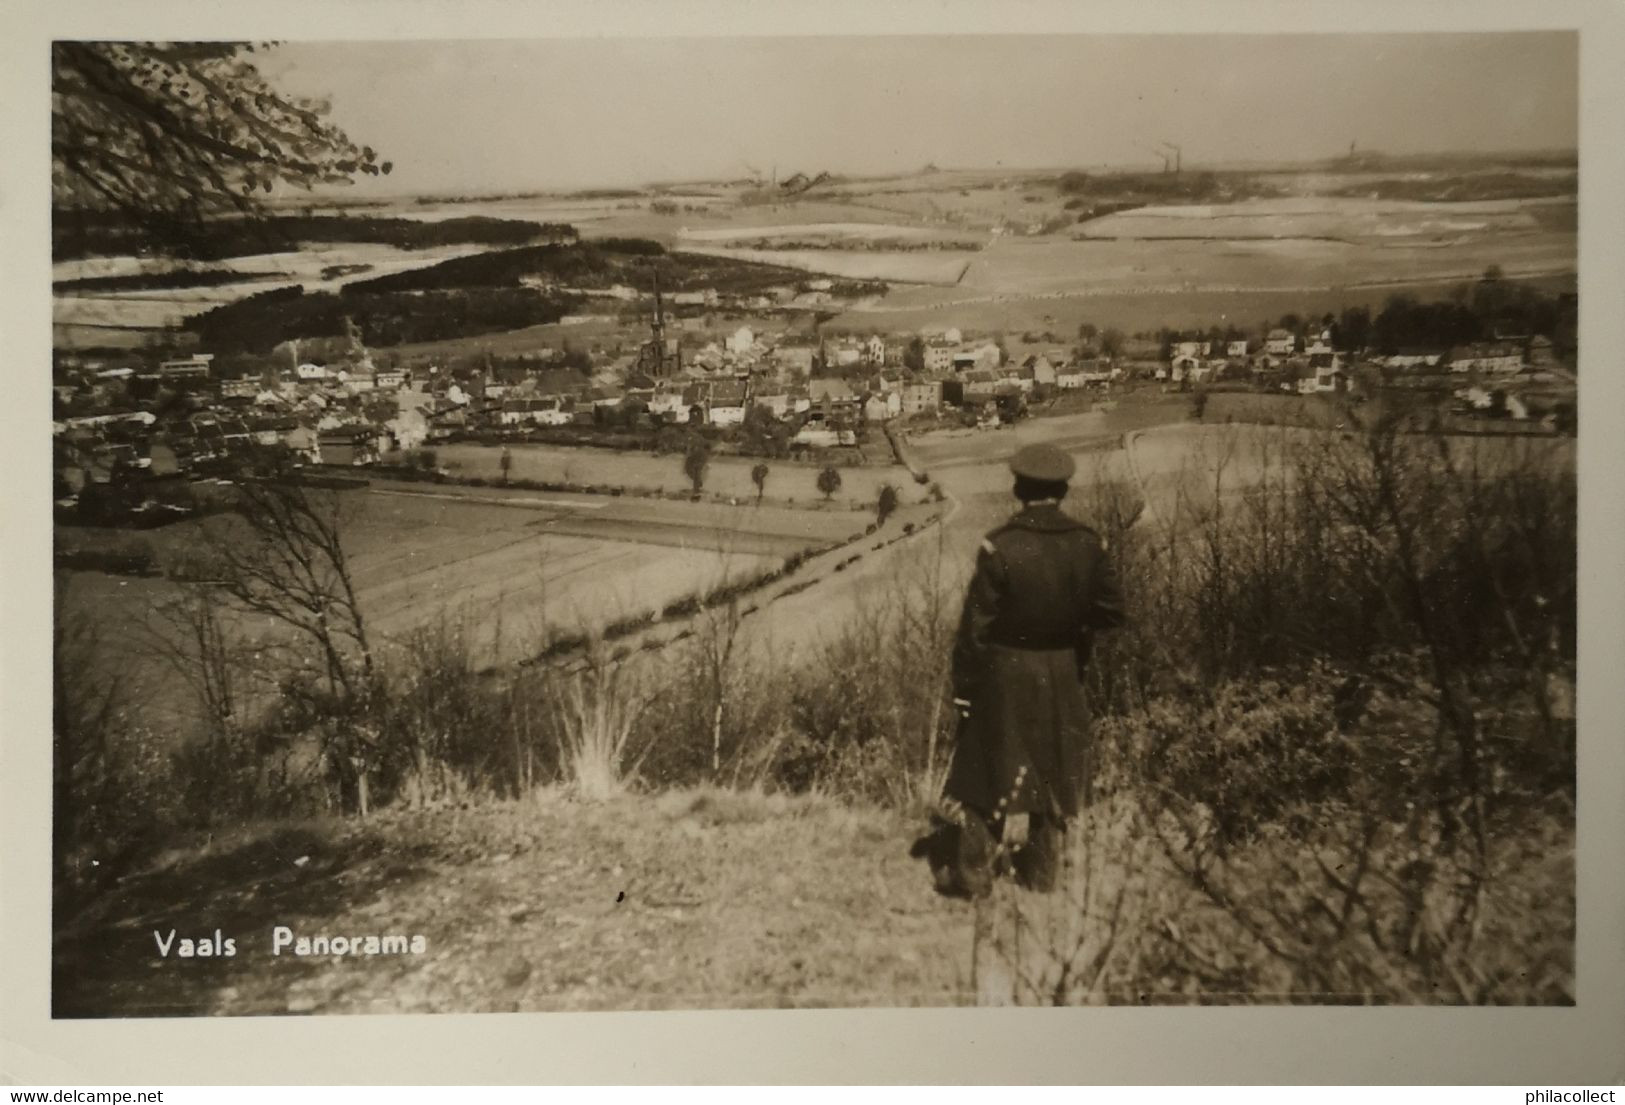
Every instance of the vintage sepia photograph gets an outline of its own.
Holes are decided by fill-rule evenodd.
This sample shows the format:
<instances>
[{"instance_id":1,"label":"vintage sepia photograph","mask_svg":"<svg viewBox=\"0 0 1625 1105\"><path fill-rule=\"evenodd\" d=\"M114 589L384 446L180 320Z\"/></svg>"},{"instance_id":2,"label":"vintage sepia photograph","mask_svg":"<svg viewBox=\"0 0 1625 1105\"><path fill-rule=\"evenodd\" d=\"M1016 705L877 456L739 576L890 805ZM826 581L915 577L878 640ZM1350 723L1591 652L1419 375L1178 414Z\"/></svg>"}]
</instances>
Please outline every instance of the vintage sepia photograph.
<instances>
[{"instance_id":1,"label":"vintage sepia photograph","mask_svg":"<svg viewBox=\"0 0 1625 1105\"><path fill-rule=\"evenodd\" d=\"M52 728L50 852L50 1014L54 1019L868 1007L1211 1005L1574 1006L1576 994L1580 37L1575 31L737 36L53 41L50 45Z\"/></svg>"}]
</instances>

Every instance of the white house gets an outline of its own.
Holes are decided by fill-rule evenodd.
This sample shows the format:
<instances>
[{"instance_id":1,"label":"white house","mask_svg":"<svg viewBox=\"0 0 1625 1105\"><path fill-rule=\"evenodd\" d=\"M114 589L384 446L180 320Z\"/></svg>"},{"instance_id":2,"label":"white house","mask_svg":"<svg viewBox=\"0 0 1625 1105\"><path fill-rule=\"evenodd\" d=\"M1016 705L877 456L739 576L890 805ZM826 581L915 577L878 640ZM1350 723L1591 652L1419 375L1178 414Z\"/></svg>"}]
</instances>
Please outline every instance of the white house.
<instances>
[{"instance_id":1,"label":"white house","mask_svg":"<svg viewBox=\"0 0 1625 1105\"><path fill-rule=\"evenodd\" d=\"M744 356L751 353L755 344L755 335L749 327L742 326L733 333L727 340L727 350L738 356Z\"/></svg>"},{"instance_id":2,"label":"white house","mask_svg":"<svg viewBox=\"0 0 1625 1105\"><path fill-rule=\"evenodd\" d=\"M864 350L867 363L874 365L881 365L885 363L887 347L883 338L878 335L871 335L864 344Z\"/></svg>"},{"instance_id":3,"label":"white house","mask_svg":"<svg viewBox=\"0 0 1625 1105\"><path fill-rule=\"evenodd\" d=\"M1105 384L1120 377L1122 373L1121 368L1111 363L1107 358L1102 357L1093 360L1079 362L1078 369L1082 374L1084 384Z\"/></svg>"},{"instance_id":4,"label":"white house","mask_svg":"<svg viewBox=\"0 0 1625 1105\"><path fill-rule=\"evenodd\" d=\"M905 384L901 391L901 408L903 413L911 415L933 412L940 408L942 401L942 385L940 381L926 381L922 382Z\"/></svg>"},{"instance_id":5,"label":"white house","mask_svg":"<svg viewBox=\"0 0 1625 1105\"><path fill-rule=\"evenodd\" d=\"M840 444L840 432L818 414L813 414L800 428L791 440L799 445L828 448Z\"/></svg>"},{"instance_id":6,"label":"white house","mask_svg":"<svg viewBox=\"0 0 1625 1105\"><path fill-rule=\"evenodd\" d=\"M709 407L709 419L712 424L718 426L733 426L743 424L749 401L748 389L744 385L732 382L724 382L717 385L712 391Z\"/></svg>"},{"instance_id":7,"label":"white house","mask_svg":"<svg viewBox=\"0 0 1625 1105\"><path fill-rule=\"evenodd\" d=\"M1065 358L1057 354L1039 354L1029 356L1023 360L1022 367L1031 371L1031 383L1047 386L1055 384L1057 375L1056 365L1064 363Z\"/></svg>"},{"instance_id":8,"label":"white house","mask_svg":"<svg viewBox=\"0 0 1625 1105\"><path fill-rule=\"evenodd\" d=\"M901 394L895 392L871 393L865 400L863 410L864 417L867 421L876 422L888 421L899 416L902 409Z\"/></svg>"},{"instance_id":9,"label":"white house","mask_svg":"<svg viewBox=\"0 0 1625 1105\"><path fill-rule=\"evenodd\" d=\"M302 381L319 381L327 379L329 375L328 370L323 366L308 362L298 364L295 370L296 377Z\"/></svg>"},{"instance_id":10,"label":"white house","mask_svg":"<svg viewBox=\"0 0 1625 1105\"><path fill-rule=\"evenodd\" d=\"M685 400L684 396L680 391L662 390L655 393L648 403L650 414L660 420L668 422L685 423L689 420L690 406Z\"/></svg>"},{"instance_id":11,"label":"white house","mask_svg":"<svg viewBox=\"0 0 1625 1105\"><path fill-rule=\"evenodd\" d=\"M544 402L557 407L557 400L540 400L528 398L509 398L502 403L498 416L499 422L504 425L516 425L531 424L535 422L534 414Z\"/></svg>"},{"instance_id":12,"label":"white house","mask_svg":"<svg viewBox=\"0 0 1625 1105\"><path fill-rule=\"evenodd\" d=\"M421 409L414 407L399 410L397 415L385 424L401 450L407 450L419 447L428 439L428 420Z\"/></svg>"},{"instance_id":13,"label":"white house","mask_svg":"<svg viewBox=\"0 0 1625 1105\"><path fill-rule=\"evenodd\" d=\"M1240 339L1228 342L1226 349L1226 355L1229 357L1244 357L1248 355L1248 342L1244 339Z\"/></svg>"},{"instance_id":14,"label":"white house","mask_svg":"<svg viewBox=\"0 0 1625 1105\"><path fill-rule=\"evenodd\" d=\"M1055 381L1055 387L1064 390L1082 389L1086 384L1086 375L1081 364L1074 363L1063 366L1056 374Z\"/></svg>"},{"instance_id":15,"label":"white house","mask_svg":"<svg viewBox=\"0 0 1625 1105\"><path fill-rule=\"evenodd\" d=\"M1289 356L1295 351L1296 339L1288 330L1277 328L1270 331L1265 342L1265 351L1276 356Z\"/></svg>"},{"instance_id":16,"label":"white house","mask_svg":"<svg viewBox=\"0 0 1625 1105\"><path fill-rule=\"evenodd\" d=\"M1344 366L1342 354L1331 352L1312 354L1309 359L1310 366L1314 373L1314 390L1318 392L1339 392L1346 391L1348 387L1348 376Z\"/></svg>"}]
</instances>

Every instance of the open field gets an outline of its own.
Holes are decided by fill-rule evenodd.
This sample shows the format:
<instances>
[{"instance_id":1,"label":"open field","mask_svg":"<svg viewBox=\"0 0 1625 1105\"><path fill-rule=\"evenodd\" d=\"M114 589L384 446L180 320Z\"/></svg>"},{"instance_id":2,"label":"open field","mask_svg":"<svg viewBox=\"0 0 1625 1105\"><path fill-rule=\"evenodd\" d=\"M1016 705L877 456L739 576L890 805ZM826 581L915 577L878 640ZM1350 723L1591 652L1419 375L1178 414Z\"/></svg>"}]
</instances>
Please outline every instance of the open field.
<instances>
[{"instance_id":1,"label":"open field","mask_svg":"<svg viewBox=\"0 0 1625 1105\"><path fill-rule=\"evenodd\" d=\"M814 240L831 243L846 241L859 244L896 239L918 242L960 241L965 237L928 226L866 222L800 222L796 223L774 223L714 228L687 228L681 233L685 241L721 243L759 239Z\"/></svg>"},{"instance_id":2,"label":"open field","mask_svg":"<svg viewBox=\"0 0 1625 1105\"><path fill-rule=\"evenodd\" d=\"M829 324L835 329L905 331L952 326L983 332L1051 331L1064 337L1074 333L1081 322L1121 329L1129 333L1153 331L1160 327L1199 328L1229 323L1252 328L1292 311L1309 318L1360 304L1378 311L1390 295L1404 293L1426 301L1446 298L1467 276L1456 279L1324 287L1293 286L1270 290L1089 291L1036 294L985 292L964 286L951 289L930 287L896 288L883 298L839 314ZM1573 271L1560 275L1526 278L1518 282L1550 292L1573 291L1578 281Z\"/></svg>"},{"instance_id":3,"label":"open field","mask_svg":"<svg viewBox=\"0 0 1625 1105\"><path fill-rule=\"evenodd\" d=\"M346 550L375 647L386 656L420 629L441 622L460 629L473 657L482 665L511 663L537 655L550 635L602 628L612 621L653 610L696 592L780 566L790 554L848 539L873 519L870 513L660 501L379 482L366 491L344 493ZM72 572L63 617L94 617L139 701L149 704L155 728L177 728L186 725L189 696L153 645L154 610L188 586L160 578L115 577L93 572ZM139 535L166 564L197 539L197 526L225 521L183 522ZM243 640L280 641L275 625L240 618L233 634ZM82 546L105 534L127 541L127 533L64 529L61 539Z\"/></svg>"},{"instance_id":4,"label":"open field","mask_svg":"<svg viewBox=\"0 0 1625 1105\"><path fill-rule=\"evenodd\" d=\"M681 492L689 487L681 455L664 456L599 449L523 444L508 446L512 460L510 478L546 482L605 485ZM922 495L904 468L891 465L875 467L839 467L842 484L829 503L835 509L864 509L876 502L881 485L891 483L903 492L904 501L913 501ZM825 500L814 484L822 465L768 459L769 473L765 488L765 501L802 507L820 506ZM436 447L439 463L460 478L478 477L495 482L501 480L501 446L470 444L449 444ZM759 458L715 457L709 465L703 491L754 502L758 494L749 474Z\"/></svg>"},{"instance_id":5,"label":"open field","mask_svg":"<svg viewBox=\"0 0 1625 1105\"><path fill-rule=\"evenodd\" d=\"M1489 264L1500 264L1507 276L1550 275L1575 269L1575 241L1571 234L1532 230L1515 234L1466 234L1456 239L1405 237L1355 240L1286 235L1231 238L1208 235L1123 240L1110 238L1058 241L1046 239L1001 239L979 254L965 274L963 286L1010 294L1097 291L1291 290L1398 281L1417 282L1476 278Z\"/></svg>"},{"instance_id":6,"label":"open field","mask_svg":"<svg viewBox=\"0 0 1625 1105\"><path fill-rule=\"evenodd\" d=\"M1174 205L1141 208L1110 214L1081 225L1080 233L1086 237L1141 238L1194 236L1208 238L1325 238L1352 240L1366 237L1439 239L1466 234L1524 232L1560 228L1565 219L1571 220L1576 204L1572 198L1434 203L1337 197L1294 197L1270 199L1250 199L1222 205Z\"/></svg>"},{"instance_id":7,"label":"open field","mask_svg":"<svg viewBox=\"0 0 1625 1105\"><path fill-rule=\"evenodd\" d=\"M1188 421L1189 397L1171 396L1122 403L1110 410L1027 420L1002 430L946 430L910 438L911 447L954 503L940 530L918 543L908 543L870 557L822 585L772 604L746 630L777 655L817 645L843 629L858 611L885 600L904 580L936 578L955 611L983 534L1002 523L1016 508L1007 461L1019 448L1043 441L1071 453L1079 466L1067 508L1088 521L1089 487L1094 482L1132 482L1146 499L1146 525L1173 518L1180 503L1209 504L1220 467L1225 495L1237 494L1291 459L1293 449L1325 442L1324 432L1299 426ZM1576 464L1573 438L1452 438L1452 447L1463 464L1474 458L1487 472L1529 451L1569 470ZM1257 397L1280 408L1270 416L1310 423L1326 405L1313 397ZM1126 435L1129 449L1119 447Z\"/></svg>"},{"instance_id":8,"label":"open field","mask_svg":"<svg viewBox=\"0 0 1625 1105\"><path fill-rule=\"evenodd\" d=\"M585 237L639 236L707 255L772 264L845 279L882 280L904 285L837 318L837 325L905 330L947 325L985 329L1061 326L1084 319L1132 330L1280 316L1284 311L1379 302L1392 289L1429 294L1499 265L1510 278L1572 282L1577 266L1576 202L1562 191L1568 167L1519 169L1519 173L1551 175L1557 196L1428 203L1331 194L1391 180L1395 172L1338 172L1310 166L1262 171L1277 196L1217 204L1159 204L1073 223L1058 187L1059 171L960 170L830 182L804 195L758 202L751 188L738 183L704 186L705 195L666 196L656 193L602 199L559 196L388 204L377 213L427 220L472 215L573 223ZM202 288L57 296L55 318L59 345L138 344L145 334L273 284L258 281ZM280 273L313 292L482 250L477 244L409 251L359 243L231 260L230 265ZM54 280L160 271L169 261L133 258L101 258L55 265ZM1003 235L980 249L883 249L887 241L943 245L987 239L997 227L1027 228L1064 215L1070 219L1058 233ZM765 239L832 248L751 249ZM324 268L371 265L366 273L324 278ZM676 202L674 212L655 212L651 203Z\"/></svg>"},{"instance_id":9,"label":"open field","mask_svg":"<svg viewBox=\"0 0 1625 1105\"><path fill-rule=\"evenodd\" d=\"M298 285L309 292L334 291L346 283L433 265L442 261L486 251L490 247L465 243L410 250L374 243L322 244L296 251L234 257L210 264L191 264L191 268L273 272L279 277L193 288L131 290L127 292L58 292L53 299L54 344L65 348L116 343L118 331L158 331L179 326L186 318L270 289ZM53 281L167 272L176 264L165 258L101 257L53 263ZM329 275L328 269L363 267L360 271Z\"/></svg>"},{"instance_id":10,"label":"open field","mask_svg":"<svg viewBox=\"0 0 1625 1105\"><path fill-rule=\"evenodd\" d=\"M818 274L854 280L882 280L901 283L953 285L959 281L976 257L976 253L952 250L890 251L880 249L870 250L812 249L807 250L738 248L703 244L685 244L686 251L736 260L779 265Z\"/></svg>"}]
</instances>

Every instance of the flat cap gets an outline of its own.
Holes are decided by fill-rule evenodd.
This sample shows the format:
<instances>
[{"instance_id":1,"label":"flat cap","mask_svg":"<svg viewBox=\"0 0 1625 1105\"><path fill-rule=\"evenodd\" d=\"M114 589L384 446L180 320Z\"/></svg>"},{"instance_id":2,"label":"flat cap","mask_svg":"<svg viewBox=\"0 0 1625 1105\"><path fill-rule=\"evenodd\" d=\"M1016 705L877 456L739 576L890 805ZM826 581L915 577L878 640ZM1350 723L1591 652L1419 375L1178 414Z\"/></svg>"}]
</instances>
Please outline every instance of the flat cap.
<instances>
[{"instance_id":1,"label":"flat cap","mask_svg":"<svg viewBox=\"0 0 1625 1105\"><path fill-rule=\"evenodd\" d=\"M1022 448L1010 459L1009 466L1014 475L1038 481L1053 482L1066 482L1075 474L1076 465L1072 457L1056 447L1045 444L1034 444Z\"/></svg>"}]
</instances>

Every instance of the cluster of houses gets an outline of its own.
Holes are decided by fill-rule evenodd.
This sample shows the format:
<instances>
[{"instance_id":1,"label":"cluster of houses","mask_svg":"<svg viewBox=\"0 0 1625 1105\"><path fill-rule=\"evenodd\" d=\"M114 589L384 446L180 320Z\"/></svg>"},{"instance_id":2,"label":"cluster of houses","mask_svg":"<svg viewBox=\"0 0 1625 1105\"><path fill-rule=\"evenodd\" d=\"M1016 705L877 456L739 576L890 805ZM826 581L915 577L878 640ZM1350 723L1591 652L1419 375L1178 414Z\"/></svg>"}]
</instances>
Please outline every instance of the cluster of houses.
<instances>
[{"instance_id":1,"label":"cluster of houses","mask_svg":"<svg viewBox=\"0 0 1625 1105\"><path fill-rule=\"evenodd\" d=\"M1155 380L1181 386L1223 382L1248 382L1295 394L1344 393L1371 386L1447 390L1475 410L1485 410L1511 396L1505 411L1515 419L1529 418L1572 396L1572 377L1561 369L1550 340L1544 337L1504 338L1447 348L1404 348L1388 355L1334 348L1331 329L1316 330L1304 337L1280 328L1272 330L1261 340L1178 340L1171 343L1167 360L1155 366Z\"/></svg>"},{"instance_id":2,"label":"cluster of houses","mask_svg":"<svg viewBox=\"0 0 1625 1105\"><path fill-rule=\"evenodd\" d=\"M958 408L991 418L1039 388L1070 389L1108 383L1120 374L1106 359L1079 360L1061 349L1008 358L992 341L968 342L952 329L925 340L925 367L904 367L909 340L874 335L829 338L793 330L767 336L741 325L728 332L693 337L656 330L652 340L593 347L570 358L564 350L546 349L453 370L433 363L376 363L353 325L343 335L284 342L255 371L226 374L207 352L158 362L67 360L55 373L57 473L74 493L88 481L108 481L120 469L157 476L206 472L245 448L278 445L306 463L355 465L466 434L580 426L656 429L665 425L740 427L752 413L785 425L790 443L813 448L857 444L865 426Z\"/></svg>"},{"instance_id":3,"label":"cluster of houses","mask_svg":"<svg viewBox=\"0 0 1625 1105\"><path fill-rule=\"evenodd\" d=\"M152 362L65 361L55 374L57 473L71 491L123 469L162 475L202 471L246 448L278 445L308 463L353 465L470 433L526 433L540 428L601 426L654 431L667 425L739 427L753 417L780 423L791 444L815 448L857 444L865 426L954 412L988 424L1019 415L1033 395L1111 387L1129 376L1184 387L1228 381L1304 394L1345 392L1372 385L1429 387L1451 392L1460 406L1519 419L1545 417L1554 404L1573 401L1572 376L1562 371L1546 338L1504 339L1450 349L1403 349L1387 356L1334 348L1330 329L1300 335L1278 328L1257 339L1173 341L1160 359L1153 344L1120 360L1028 341L1012 356L1001 343L948 328L925 335L822 335L793 328L769 335L741 325L725 332L666 329L658 313L649 338L594 345L582 350L547 348L454 369L432 363L377 363L352 325L340 336L284 342L256 372L223 373L207 352Z\"/></svg>"},{"instance_id":4,"label":"cluster of houses","mask_svg":"<svg viewBox=\"0 0 1625 1105\"><path fill-rule=\"evenodd\" d=\"M194 367L207 362L207 355L192 359L186 381L198 386L155 403L145 400L179 379L172 373L138 373L127 367L101 370L93 365L58 375L57 398L69 407L52 422L56 475L70 493L78 493L86 483L109 483L122 472L154 477L225 472L237 456L256 447L283 447L305 462L363 463L398 445L394 425L399 409L366 393L396 389L386 384L291 372L284 379L211 381Z\"/></svg>"}]
</instances>

